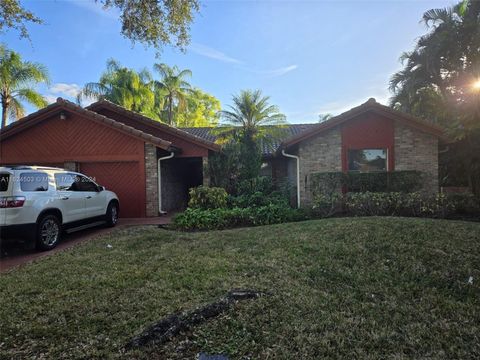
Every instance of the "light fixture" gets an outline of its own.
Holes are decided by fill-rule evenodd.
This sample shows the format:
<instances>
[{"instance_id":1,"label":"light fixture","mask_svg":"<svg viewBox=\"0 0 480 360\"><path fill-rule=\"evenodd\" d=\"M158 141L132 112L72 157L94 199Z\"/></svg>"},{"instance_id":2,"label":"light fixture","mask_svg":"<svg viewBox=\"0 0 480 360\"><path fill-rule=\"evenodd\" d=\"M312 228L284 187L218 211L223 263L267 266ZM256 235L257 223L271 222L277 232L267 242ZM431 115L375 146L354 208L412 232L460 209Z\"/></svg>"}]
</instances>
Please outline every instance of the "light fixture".
<instances>
[{"instance_id":1,"label":"light fixture","mask_svg":"<svg viewBox=\"0 0 480 360\"><path fill-rule=\"evenodd\" d=\"M63 110L60 114L60 119L62 120L66 120L67 118L67 116L65 112Z\"/></svg>"}]
</instances>

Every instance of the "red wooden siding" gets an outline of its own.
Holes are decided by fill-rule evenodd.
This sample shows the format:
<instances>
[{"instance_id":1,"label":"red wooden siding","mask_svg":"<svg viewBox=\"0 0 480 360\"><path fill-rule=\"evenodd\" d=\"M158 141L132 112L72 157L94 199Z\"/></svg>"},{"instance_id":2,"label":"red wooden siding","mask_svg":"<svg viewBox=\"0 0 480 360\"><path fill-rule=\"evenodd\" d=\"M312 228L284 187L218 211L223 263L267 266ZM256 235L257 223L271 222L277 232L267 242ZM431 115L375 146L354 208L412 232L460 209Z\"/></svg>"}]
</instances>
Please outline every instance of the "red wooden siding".
<instances>
[{"instance_id":1,"label":"red wooden siding","mask_svg":"<svg viewBox=\"0 0 480 360\"><path fill-rule=\"evenodd\" d=\"M69 114L68 120L61 120L57 115L9 138L0 142L1 158L2 163L18 163L27 162L32 163L39 162L60 163L66 161L81 161L136 160L143 159L144 145L142 141L104 125L100 124L77 115Z\"/></svg>"},{"instance_id":2,"label":"red wooden siding","mask_svg":"<svg viewBox=\"0 0 480 360\"><path fill-rule=\"evenodd\" d=\"M104 186L108 189L115 192L119 198L120 204L120 213L121 217L145 217L145 192L144 188L145 180L143 175L144 173L142 163L138 162L109 162L103 163L80 163L80 171L92 178L100 185Z\"/></svg>"},{"instance_id":3,"label":"red wooden siding","mask_svg":"<svg viewBox=\"0 0 480 360\"><path fill-rule=\"evenodd\" d=\"M97 179L99 183L108 189L117 192L121 203L121 209L120 216L125 217L138 217L145 216L145 208L146 196L145 189L144 144L142 140L119 131L107 125L98 123L79 114L67 113L67 120L61 120L58 113L50 118L44 120L24 131L18 133L0 142L0 162L4 164L55 165L62 167L65 162L75 162L80 163L80 171Z\"/></svg>"},{"instance_id":4,"label":"red wooden siding","mask_svg":"<svg viewBox=\"0 0 480 360\"><path fill-rule=\"evenodd\" d=\"M341 129L342 141L342 171L348 171L348 162L347 155L349 149L387 149L388 160L388 171L394 170L394 125L393 120L386 118L374 113L368 113L360 116L356 119L350 121L343 124Z\"/></svg>"}]
</instances>

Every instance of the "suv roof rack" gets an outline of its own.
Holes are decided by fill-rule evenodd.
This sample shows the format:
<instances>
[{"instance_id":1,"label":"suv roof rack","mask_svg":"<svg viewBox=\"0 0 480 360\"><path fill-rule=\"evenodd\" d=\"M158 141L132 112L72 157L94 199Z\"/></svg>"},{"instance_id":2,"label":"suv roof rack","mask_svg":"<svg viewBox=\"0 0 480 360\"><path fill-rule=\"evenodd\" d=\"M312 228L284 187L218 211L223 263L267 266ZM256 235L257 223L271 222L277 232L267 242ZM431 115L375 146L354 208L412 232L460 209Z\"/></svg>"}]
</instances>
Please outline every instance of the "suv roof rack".
<instances>
[{"instance_id":1,"label":"suv roof rack","mask_svg":"<svg viewBox=\"0 0 480 360\"><path fill-rule=\"evenodd\" d=\"M43 166L27 165L0 165L0 167L9 168L7 169L16 170L64 170L64 169L56 167Z\"/></svg>"}]
</instances>

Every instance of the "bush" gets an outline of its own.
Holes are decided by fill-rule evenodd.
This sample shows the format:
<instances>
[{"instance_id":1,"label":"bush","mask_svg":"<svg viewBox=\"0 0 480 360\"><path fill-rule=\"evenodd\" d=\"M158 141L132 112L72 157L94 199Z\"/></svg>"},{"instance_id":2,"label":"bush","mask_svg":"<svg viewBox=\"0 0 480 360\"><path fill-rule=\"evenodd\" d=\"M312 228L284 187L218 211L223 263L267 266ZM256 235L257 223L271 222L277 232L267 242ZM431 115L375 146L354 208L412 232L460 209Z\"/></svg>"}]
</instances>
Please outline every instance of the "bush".
<instances>
[{"instance_id":1,"label":"bush","mask_svg":"<svg viewBox=\"0 0 480 360\"><path fill-rule=\"evenodd\" d=\"M250 195L256 193L271 194L274 190L274 186L272 177L263 176L259 176L254 178L241 181L238 184L236 193L240 195Z\"/></svg>"},{"instance_id":2,"label":"bush","mask_svg":"<svg viewBox=\"0 0 480 360\"><path fill-rule=\"evenodd\" d=\"M227 206L227 200L228 194L223 188L215 187L198 186L198 187L190 189L189 193L190 199L188 205L189 208L196 209L204 209L202 210L210 209L223 208Z\"/></svg>"},{"instance_id":3,"label":"bush","mask_svg":"<svg viewBox=\"0 0 480 360\"><path fill-rule=\"evenodd\" d=\"M423 177L421 172L417 171L392 171L390 172L373 172L367 173L351 172L347 174L345 184L349 192L404 192L406 193L419 191L422 187L423 183Z\"/></svg>"},{"instance_id":4,"label":"bush","mask_svg":"<svg viewBox=\"0 0 480 360\"><path fill-rule=\"evenodd\" d=\"M343 196L340 192L336 192L329 195L325 195L321 194L315 196L313 200L312 211L313 215L317 217L325 218L326 217L330 217L341 212L343 207Z\"/></svg>"},{"instance_id":5,"label":"bush","mask_svg":"<svg viewBox=\"0 0 480 360\"><path fill-rule=\"evenodd\" d=\"M347 174L342 172L324 172L322 173L315 173L311 175L311 179L312 193L314 197L319 196L329 196L342 190L342 188L346 183Z\"/></svg>"},{"instance_id":6,"label":"bush","mask_svg":"<svg viewBox=\"0 0 480 360\"><path fill-rule=\"evenodd\" d=\"M306 216L302 211L285 206L271 204L266 206L251 208L213 209L209 210L195 209L188 208L185 212L179 214L174 217L173 222L174 227L181 230L209 230L222 229L243 226L265 225L278 223L305 220Z\"/></svg>"},{"instance_id":7,"label":"bush","mask_svg":"<svg viewBox=\"0 0 480 360\"><path fill-rule=\"evenodd\" d=\"M455 194L455 196L442 194L406 193L393 192L387 193L378 193L366 192L364 193L350 193L346 195L344 201L347 214L355 216L404 216L423 217L446 218L450 217L456 214L465 214L478 215L480 214L478 202L473 196L465 196L466 194Z\"/></svg>"},{"instance_id":8,"label":"bush","mask_svg":"<svg viewBox=\"0 0 480 360\"><path fill-rule=\"evenodd\" d=\"M336 172L314 173L311 177L311 187L314 197L318 195L330 195L335 192L339 192L344 187L350 192L415 192L421 190L423 183L423 176L421 172L417 171L392 171L390 172L367 172L369 173L353 172L344 173L342 172Z\"/></svg>"}]
</instances>

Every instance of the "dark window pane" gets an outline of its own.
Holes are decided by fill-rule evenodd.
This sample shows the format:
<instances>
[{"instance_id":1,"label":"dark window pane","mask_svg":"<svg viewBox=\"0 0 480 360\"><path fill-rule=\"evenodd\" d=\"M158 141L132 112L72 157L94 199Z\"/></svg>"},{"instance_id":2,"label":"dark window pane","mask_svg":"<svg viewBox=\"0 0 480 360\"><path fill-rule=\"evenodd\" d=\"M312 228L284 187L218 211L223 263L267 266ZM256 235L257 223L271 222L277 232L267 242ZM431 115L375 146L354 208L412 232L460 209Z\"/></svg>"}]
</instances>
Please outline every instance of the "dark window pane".
<instances>
[{"instance_id":1,"label":"dark window pane","mask_svg":"<svg viewBox=\"0 0 480 360\"><path fill-rule=\"evenodd\" d=\"M3 192L7 191L8 190L8 186L10 178L10 174L0 174L0 191Z\"/></svg>"},{"instance_id":2,"label":"dark window pane","mask_svg":"<svg viewBox=\"0 0 480 360\"><path fill-rule=\"evenodd\" d=\"M387 151L384 149L362 149L358 150L348 150L348 171L359 171L363 172L374 171L386 171Z\"/></svg>"},{"instance_id":3,"label":"dark window pane","mask_svg":"<svg viewBox=\"0 0 480 360\"><path fill-rule=\"evenodd\" d=\"M20 187L22 191L48 191L48 175L44 173L21 173L19 178L20 182Z\"/></svg>"},{"instance_id":4,"label":"dark window pane","mask_svg":"<svg viewBox=\"0 0 480 360\"><path fill-rule=\"evenodd\" d=\"M76 182L76 178L77 176L73 174L63 173L57 173L59 174L55 174L55 177L56 187L58 191L75 191Z\"/></svg>"},{"instance_id":5,"label":"dark window pane","mask_svg":"<svg viewBox=\"0 0 480 360\"><path fill-rule=\"evenodd\" d=\"M97 185L91 181L91 180L86 177L82 176L78 176L79 180L77 183L77 191L84 191L93 192L97 191Z\"/></svg>"}]
</instances>

